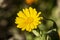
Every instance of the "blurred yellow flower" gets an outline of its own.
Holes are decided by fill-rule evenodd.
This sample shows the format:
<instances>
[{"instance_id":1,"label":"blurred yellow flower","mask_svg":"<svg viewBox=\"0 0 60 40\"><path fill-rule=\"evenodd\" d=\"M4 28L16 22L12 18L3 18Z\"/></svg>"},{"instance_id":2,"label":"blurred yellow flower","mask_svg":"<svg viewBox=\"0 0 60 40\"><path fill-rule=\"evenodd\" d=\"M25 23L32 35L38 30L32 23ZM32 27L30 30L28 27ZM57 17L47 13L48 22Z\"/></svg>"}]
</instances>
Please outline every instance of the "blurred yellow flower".
<instances>
[{"instance_id":1,"label":"blurred yellow flower","mask_svg":"<svg viewBox=\"0 0 60 40\"><path fill-rule=\"evenodd\" d=\"M36 9L34 9L31 7L28 8L30 9L26 8L22 10L24 11L20 11L17 13L18 17L16 17L15 22L17 24L17 28L21 28L21 30L25 30L30 32L34 29L36 29L38 24L41 24L41 21L39 20L43 19L43 17L39 17L39 16L41 13L42 12L37 13Z\"/></svg>"},{"instance_id":2,"label":"blurred yellow flower","mask_svg":"<svg viewBox=\"0 0 60 40\"><path fill-rule=\"evenodd\" d=\"M25 0L26 3L30 5L38 1L39 0Z\"/></svg>"}]
</instances>

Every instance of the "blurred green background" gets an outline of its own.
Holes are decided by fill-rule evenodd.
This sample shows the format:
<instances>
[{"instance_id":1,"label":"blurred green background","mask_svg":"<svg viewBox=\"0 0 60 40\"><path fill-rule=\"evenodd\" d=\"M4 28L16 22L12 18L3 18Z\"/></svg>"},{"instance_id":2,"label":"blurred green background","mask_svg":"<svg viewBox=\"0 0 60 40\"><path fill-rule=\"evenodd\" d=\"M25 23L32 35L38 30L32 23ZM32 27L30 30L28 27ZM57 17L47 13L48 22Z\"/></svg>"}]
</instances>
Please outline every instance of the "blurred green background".
<instances>
[{"instance_id":1,"label":"blurred green background","mask_svg":"<svg viewBox=\"0 0 60 40\"><path fill-rule=\"evenodd\" d=\"M60 0L34 0L34 2L28 3L27 4L26 0L0 0L0 40L41 40L38 38L40 37L36 37L36 39L34 39L35 37L36 36L32 33L29 33L25 31L22 32L21 30L16 28L16 24L14 23L15 21L15 17L16 19L17 14L19 11L20 10L24 9L23 8L30 7L37 8L35 9L39 12L40 10L42 14L40 15L43 16L44 19L42 20L42 24L38 26L40 27L36 30L39 32L39 29L43 31L43 30L47 31L52 30L52 31L48 34L51 38L51 40L59 40L60 36ZM53 30L51 29L56 29L56 31ZM31 0L29 0L29 1L30 1ZM34 37L34 38L33 39L33 37ZM50 40L50 39L49 38L49 40Z\"/></svg>"}]
</instances>

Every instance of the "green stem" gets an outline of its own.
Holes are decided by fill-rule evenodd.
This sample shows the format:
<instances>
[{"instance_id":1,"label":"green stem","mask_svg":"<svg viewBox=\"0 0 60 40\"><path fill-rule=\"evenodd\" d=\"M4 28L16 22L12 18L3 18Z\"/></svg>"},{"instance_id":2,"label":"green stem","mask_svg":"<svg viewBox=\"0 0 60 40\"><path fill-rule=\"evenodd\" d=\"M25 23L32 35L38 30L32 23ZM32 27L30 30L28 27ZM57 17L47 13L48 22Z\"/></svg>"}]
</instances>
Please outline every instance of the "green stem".
<instances>
[{"instance_id":1,"label":"green stem","mask_svg":"<svg viewBox=\"0 0 60 40\"><path fill-rule=\"evenodd\" d=\"M45 31L40 31L41 38L40 36L41 40L47 40L47 36Z\"/></svg>"}]
</instances>

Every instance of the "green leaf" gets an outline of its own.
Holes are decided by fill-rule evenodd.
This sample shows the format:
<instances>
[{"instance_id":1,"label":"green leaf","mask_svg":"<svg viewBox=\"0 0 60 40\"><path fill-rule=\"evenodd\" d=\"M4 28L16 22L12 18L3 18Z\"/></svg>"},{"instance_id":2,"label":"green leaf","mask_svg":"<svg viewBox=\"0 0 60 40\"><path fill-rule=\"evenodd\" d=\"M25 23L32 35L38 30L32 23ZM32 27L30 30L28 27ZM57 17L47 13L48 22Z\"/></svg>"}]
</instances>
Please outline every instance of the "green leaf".
<instances>
[{"instance_id":1,"label":"green leaf","mask_svg":"<svg viewBox=\"0 0 60 40\"><path fill-rule=\"evenodd\" d=\"M40 40L40 37L35 37L34 40Z\"/></svg>"},{"instance_id":2,"label":"green leaf","mask_svg":"<svg viewBox=\"0 0 60 40\"><path fill-rule=\"evenodd\" d=\"M48 29L53 26L53 21L47 20L46 25L46 26Z\"/></svg>"},{"instance_id":3,"label":"green leaf","mask_svg":"<svg viewBox=\"0 0 60 40\"><path fill-rule=\"evenodd\" d=\"M33 40L33 38L32 34L28 33L26 33L25 36L26 36L26 40Z\"/></svg>"},{"instance_id":4,"label":"green leaf","mask_svg":"<svg viewBox=\"0 0 60 40\"><path fill-rule=\"evenodd\" d=\"M32 31L32 32L34 35L39 36L40 35L39 32L38 32L35 30Z\"/></svg>"},{"instance_id":5,"label":"green leaf","mask_svg":"<svg viewBox=\"0 0 60 40\"><path fill-rule=\"evenodd\" d=\"M43 31L45 31L46 27L44 24L40 24L39 26L38 24L39 29Z\"/></svg>"}]
</instances>

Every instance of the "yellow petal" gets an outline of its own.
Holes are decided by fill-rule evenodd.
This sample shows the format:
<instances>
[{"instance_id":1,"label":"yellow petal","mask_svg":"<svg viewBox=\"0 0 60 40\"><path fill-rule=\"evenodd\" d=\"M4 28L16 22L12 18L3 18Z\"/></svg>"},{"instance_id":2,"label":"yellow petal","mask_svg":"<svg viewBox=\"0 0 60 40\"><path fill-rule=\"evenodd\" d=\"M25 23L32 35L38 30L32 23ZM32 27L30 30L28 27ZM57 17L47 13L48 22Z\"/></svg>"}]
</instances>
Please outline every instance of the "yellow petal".
<instances>
[{"instance_id":1,"label":"yellow petal","mask_svg":"<svg viewBox=\"0 0 60 40\"><path fill-rule=\"evenodd\" d=\"M41 13L40 11L37 15L38 18Z\"/></svg>"},{"instance_id":2,"label":"yellow petal","mask_svg":"<svg viewBox=\"0 0 60 40\"><path fill-rule=\"evenodd\" d=\"M20 24L24 22L24 20L18 17L16 17L15 22L16 24Z\"/></svg>"},{"instance_id":3,"label":"yellow petal","mask_svg":"<svg viewBox=\"0 0 60 40\"><path fill-rule=\"evenodd\" d=\"M34 12L33 13L33 8L31 7L29 7L30 15L31 16L35 15L33 14Z\"/></svg>"},{"instance_id":4,"label":"yellow petal","mask_svg":"<svg viewBox=\"0 0 60 40\"><path fill-rule=\"evenodd\" d=\"M24 29L26 28L22 28L22 31L26 30Z\"/></svg>"},{"instance_id":5,"label":"yellow petal","mask_svg":"<svg viewBox=\"0 0 60 40\"><path fill-rule=\"evenodd\" d=\"M26 7L25 9L23 9L24 14L28 17L31 15L29 15L29 11Z\"/></svg>"},{"instance_id":6,"label":"yellow petal","mask_svg":"<svg viewBox=\"0 0 60 40\"><path fill-rule=\"evenodd\" d=\"M19 13L17 13L18 16L22 18L26 18L26 17L22 11L19 11Z\"/></svg>"}]
</instances>

